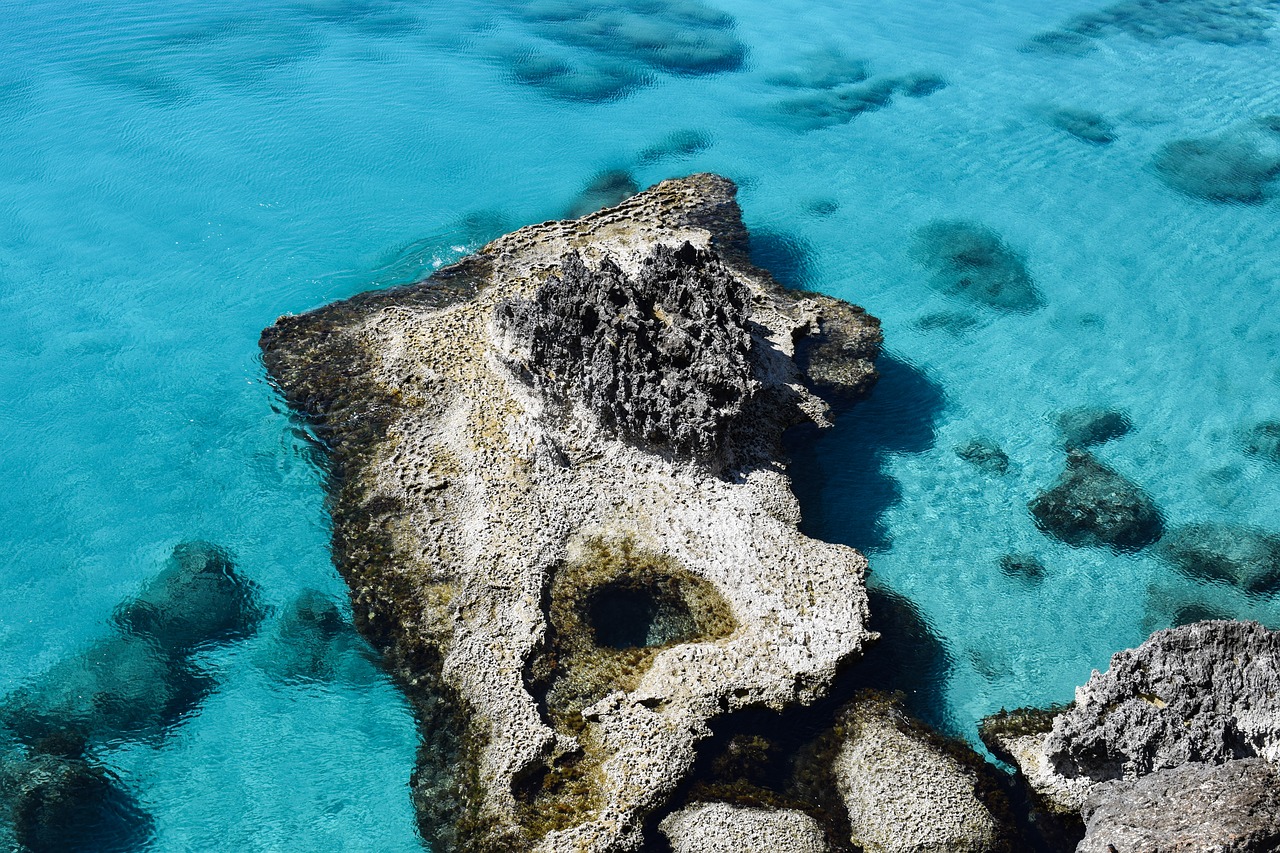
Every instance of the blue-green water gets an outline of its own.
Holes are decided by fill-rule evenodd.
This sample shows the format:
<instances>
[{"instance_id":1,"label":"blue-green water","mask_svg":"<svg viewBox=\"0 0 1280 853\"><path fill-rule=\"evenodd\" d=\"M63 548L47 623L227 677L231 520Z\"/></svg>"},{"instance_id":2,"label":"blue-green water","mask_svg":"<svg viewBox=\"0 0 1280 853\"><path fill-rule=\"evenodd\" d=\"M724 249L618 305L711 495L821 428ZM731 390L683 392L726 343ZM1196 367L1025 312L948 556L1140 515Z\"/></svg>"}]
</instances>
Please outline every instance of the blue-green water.
<instances>
[{"instance_id":1,"label":"blue-green water","mask_svg":"<svg viewBox=\"0 0 1280 853\"><path fill-rule=\"evenodd\" d=\"M226 547L276 611L255 637L204 655L220 686L163 742L110 744L103 755L153 816L155 850L419 850L406 788L417 740L408 706L360 648L345 648L337 674L283 681L269 664L286 606L305 587L342 601L343 587L329 564L320 470L262 375L255 340L274 318L380 285L415 279L513 226L563 215L597 172L628 169L640 185L702 169L733 176L761 257L794 283L854 300L882 318L894 362L873 398L818 445L820 465L802 465L809 531L868 550L876 583L911 599L950 653L949 677L928 697L935 718L972 737L977 719L1001 707L1065 700L1092 670L1190 605L1280 623L1280 600L1187 578L1154 556L1066 546L1037 531L1025 505L1064 465L1054 418L1068 407L1099 404L1126 410L1135 428L1095 453L1151 493L1170 527L1211 519L1280 530L1280 466L1243 450L1242 430L1280 414L1280 198L1270 199L1269 165L1234 181L1259 192L1241 204L1175 190L1152 161L1173 140L1227 135L1272 163L1280 137L1257 118L1280 112L1280 31L1275 4L1201 0L1125 6L1088 34L1030 41L1103 2L851 2L651 0L616 6L573 0L531 3L263 2L113 2L91 5L52 0L0 7L0 337L1 506L0 693L27 683L108 633L111 610L153 576L177 542L204 538ZM1024 258L1044 305L1024 313L993 310L938 291L912 251L914 233L937 218L981 222ZM1061 107L1095 110L1114 126L1108 144L1074 137L1051 120ZM979 436L1000 444L1011 461L1002 477L960 460L953 448ZM1033 554L1045 567L1039 582L1005 575L999 556ZM686 145L651 152L678 131Z\"/></svg>"}]
</instances>

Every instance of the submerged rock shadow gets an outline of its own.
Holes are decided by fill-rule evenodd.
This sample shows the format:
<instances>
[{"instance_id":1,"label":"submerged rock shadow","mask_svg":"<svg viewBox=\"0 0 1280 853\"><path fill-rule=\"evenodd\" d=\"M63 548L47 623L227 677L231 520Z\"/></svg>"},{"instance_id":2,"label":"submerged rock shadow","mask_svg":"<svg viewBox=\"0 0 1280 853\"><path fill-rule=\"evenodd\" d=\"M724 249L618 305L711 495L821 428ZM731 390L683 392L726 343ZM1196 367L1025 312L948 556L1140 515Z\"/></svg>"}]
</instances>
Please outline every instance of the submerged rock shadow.
<instances>
[{"instance_id":1,"label":"submerged rock shadow","mask_svg":"<svg viewBox=\"0 0 1280 853\"><path fill-rule=\"evenodd\" d=\"M886 353L876 360L880 378L870 395L858 404L835 412L835 427L824 430L808 424L793 428L783 437L795 493L802 509L801 531L814 538L847 545L869 554L889 549L893 539L883 523L883 515L901 500L902 486L884 470L889 457L896 454L925 452L935 445L937 421L946 404L945 392L920 368Z\"/></svg>"}]
</instances>

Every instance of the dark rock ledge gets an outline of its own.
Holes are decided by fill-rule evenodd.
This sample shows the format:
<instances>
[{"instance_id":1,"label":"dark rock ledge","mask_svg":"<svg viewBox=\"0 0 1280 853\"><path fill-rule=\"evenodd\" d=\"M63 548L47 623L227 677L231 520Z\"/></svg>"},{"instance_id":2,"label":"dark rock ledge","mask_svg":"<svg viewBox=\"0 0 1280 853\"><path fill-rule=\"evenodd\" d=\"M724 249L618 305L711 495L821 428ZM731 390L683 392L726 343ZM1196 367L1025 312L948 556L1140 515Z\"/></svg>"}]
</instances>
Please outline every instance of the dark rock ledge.
<instances>
[{"instance_id":1,"label":"dark rock ledge","mask_svg":"<svg viewBox=\"0 0 1280 853\"><path fill-rule=\"evenodd\" d=\"M777 709L815 700L869 639L863 556L804 536L779 447L783 430L806 419L825 425L832 396L858 397L870 387L881 339L878 322L860 309L821 295L786 290L747 261L747 239L731 182L710 174L665 182L599 214L520 229L417 285L363 295L299 316L284 317L262 334L263 361L292 407L311 421L330 452L334 560L349 584L360 627L385 653L419 708L424 739L413 787L424 832L437 850L635 851L690 767L713 718L746 707ZM813 835L803 818L717 809L698 811L700 826L735 820L748 835L788 824Z\"/></svg>"}]
</instances>

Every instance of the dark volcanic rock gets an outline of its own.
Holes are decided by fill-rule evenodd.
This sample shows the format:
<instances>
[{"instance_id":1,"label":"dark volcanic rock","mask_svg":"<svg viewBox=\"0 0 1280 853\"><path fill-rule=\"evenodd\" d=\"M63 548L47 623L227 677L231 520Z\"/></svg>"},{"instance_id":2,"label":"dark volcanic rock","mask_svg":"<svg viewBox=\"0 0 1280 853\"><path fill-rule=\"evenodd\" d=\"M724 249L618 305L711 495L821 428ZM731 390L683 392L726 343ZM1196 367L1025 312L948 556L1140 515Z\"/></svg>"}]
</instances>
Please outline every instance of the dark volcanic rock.
<instances>
[{"instance_id":1,"label":"dark volcanic rock","mask_svg":"<svg viewBox=\"0 0 1280 853\"><path fill-rule=\"evenodd\" d=\"M1043 306L1043 299L1027 270L1022 256L1005 244L998 234L983 225L961 220L939 220L926 225L916 232L912 253L916 261L933 272L932 286L945 294L963 297L991 308L1015 312L1027 312Z\"/></svg>"},{"instance_id":2,"label":"dark volcanic rock","mask_svg":"<svg viewBox=\"0 0 1280 853\"><path fill-rule=\"evenodd\" d=\"M1112 782L1101 786L1087 799L1084 810L1088 832L1075 853L1266 853L1280 849L1280 767L1260 759L1243 759L1219 765L1192 764L1156 773L1134 782Z\"/></svg>"},{"instance_id":3,"label":"dark volcanic rock","mask_svg":"<svg viewBox=\"0 0 1280 853\"><path fill-rule=\"evenodd\" d=\"M1029 507L1037 525L1044 532L1074 546L1106 546L1118 551L1136 551L1158 540L1163 533L1163 522L1159 511L1145 491L1122 475L1085 453L1076 451L1068 455L1067 468L1054 486L1030 502Z\"/></svg>"},{"instance_id":4,"label":"dark volcanic rock","mask_svg":"<svg viewBox=\"0 0 1280 853\"><path fill-rule=\"evenodd\" d=\"M732 424L757 389L748 356L752 341L747 326L747 294L745 288L714 257L687 244L677 250L659 245L645 261L635 279L606 259L599 270L589 270L575 253L565 260L562 273L548 281L531 301L515 300L498 306L496 321L513 343L511 366L535 387L559 402L580 401L604 426L642 446L667 448L679 455L706 458L721 452Z\"/></svg>"},{"instance_id":5,"label":"dark volcanic rock","mask_svg":"<svg viewBox=\"0 0 1280 853\"><path fill-rule=\"evenodd\" d=\"M1216 523L1201 523L1178 528L1160 544L1159 553L1183 573L1195 579L1229 583L1250 594L1263 595L1280 592L1280 536L1243 525Z\"/></svg>"},{"instance_id":6,"label":"dark volcanic rock","mask_svg":"<svg viewBox=\"0 0 1280 853\"><path fill-rule=\"evenodd\" d=\"M1107 408L1085 406L1061 412L1057 420L1058 428L1063 438L1063 443L1067 450L1078 450L1106 442L1126 435L1132 428L1132 423L1125 413Z\"/></svg>"},{"instance_id":7,"label":"dark volcanic rock","mask_svg":"<svg viewBox=\"0 0 1280 853\"><path fill-rule=\"evenodd\" d=\"M1106 673L1096 674L1078 691L1074 705L1057 718L1044 747L1051 763L1062 775L1102 781L1141 776L1193 762L1216 764L1241 758L1280 756L1280 632L1272 632L1253 622L1216 621L1199 623L1157 632L1138 648L1117 653Z\"/></svg>"}]
</instances>

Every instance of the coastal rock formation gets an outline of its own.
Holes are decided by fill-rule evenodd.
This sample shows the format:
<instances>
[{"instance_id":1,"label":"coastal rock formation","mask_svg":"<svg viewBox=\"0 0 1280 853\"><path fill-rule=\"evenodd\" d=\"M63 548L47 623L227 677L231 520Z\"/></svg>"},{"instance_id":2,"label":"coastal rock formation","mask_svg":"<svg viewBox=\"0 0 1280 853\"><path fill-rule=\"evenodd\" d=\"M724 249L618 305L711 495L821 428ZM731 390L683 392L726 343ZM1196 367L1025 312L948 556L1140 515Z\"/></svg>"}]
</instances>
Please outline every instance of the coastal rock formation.
<instances>
[{"instance_id":1,"label":"coastal rock formation","mask_svg":"<svg viewBox=\"0 0 1280 853\"><path fill-rule=\"evenodd\" d=\"M850 549L809 539L796 531L799 513L779 451L783 430L804 420L827 424L827 396L858 397L874 382L880 325L860 309L827 297L784 289L751 263L733 183L713 175L697 175L665 183L582 220L542 223L507 235L418 285L361 296L277 323L262 335L263 361L293 407L311 419L330 453L334 560L351 587L358 627L384 651L418 705L425 740L413 786L423 828L436 850L623 851L641 849L644 833L693 763L712 717L746 707L779 708L816 699L868 638L864 558Z\"/></svg>"},{"instance_id":2,"label":"coastal rock formation","mask_svg":"<svg viewBox=\"0 0 1280 853\"><path fill-rule=\"evenodd\" d=\"M745 853L749 851L787 851L791 853L827 853L828 848L821 828L813 818L799 811L736 807L722 803L708 803L691 806L670 815L661 822L661 829L670 841L673 853Z\"/></svg>"},{"instance_id":3,"label":"coastal rock formation","mask_svg":"<svg viewBox=\"0 0 1280 853\"><path fill-rule=\"evenodd\" d=\"M1055 484L1030 502L1029 507L1037 526L1044 532L1072 546L1106 546L1118 551L1136 551L1158 540L1163 532L1163 521L1159 511L1148 494L1136 484L1085 452L1073 451L1068 454L1066 469Z\"/></svg>"},{"instance_id":4,"label":"coastal rock formation","mask_svg":"<svg viewBox=\"0 0 1280 853\"><path fill-rule=\"evenodd\" d=\"M1219 765L1192 764L1159 772L1132 782L1112 782L1099 786L1084 805L1088 831L1075 853L1258 853L1280 849L1280 766L1260 759L1242 759Z\"/></svg>"},{"instance_id":5,"label":"coastal rock formation","mask_svg":"<svg viewBox=\"0 0 1280 853\"><path fill-rule=\"evenodd\" d=\"M1101 782L1136 779L1189 764L1219 764L1251 756L1280 761L1280 635L1253 622L1207 621L1156 632L1142 646L1115 654L1106 673L1094 673L1065 711L1019 711L984 721L983 737L993 751L1015 764L1050 808L1062 812L1079 811Z\"/></svg>"},{"instance_id":6,"label":"coastal rock formation","mask_svg":"<svg viewBox=\"0 0 1280 853\"><path fill-rule=\"evenodd\" d=\"M1007 822L1009 808L988 767L966 746L945 741L908 715L891 697L866 690L856 696L841 721L846 737L833 769L849 815L853 842L867 853L922 853L945 850L954 853L990 853L1013 850L1015 831Z\"/></svg>"}]
</instances>

